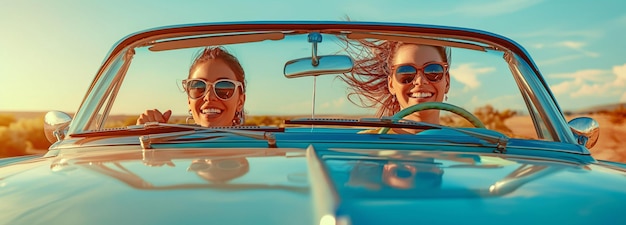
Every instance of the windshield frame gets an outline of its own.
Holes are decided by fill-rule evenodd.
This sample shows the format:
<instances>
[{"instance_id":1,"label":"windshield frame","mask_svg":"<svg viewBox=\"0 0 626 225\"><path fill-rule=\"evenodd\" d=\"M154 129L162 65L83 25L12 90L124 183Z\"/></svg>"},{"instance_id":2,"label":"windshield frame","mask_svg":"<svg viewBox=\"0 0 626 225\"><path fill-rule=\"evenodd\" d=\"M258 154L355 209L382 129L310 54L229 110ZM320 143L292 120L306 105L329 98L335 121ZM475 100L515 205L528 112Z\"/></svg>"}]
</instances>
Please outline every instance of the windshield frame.
<instances>
[{"instance_id":1,"label":"windshield frame","mask_svg":"<svg viewBox=\"0 0 626 225\"><path fill-rule=\"evenodd\" d=\"M534 122L540 120L545 122L547 130L553 141L573 144L577 144L564 119L563 114L548 86L534 63L523 47L508 38L483 31L461 28L413 24L358 22L248 22L193 24L156 28L132 34L121 40L112 48L95 77L77 112L76 116L70 125L68 135L85 132L93 128L102 129L104 119L108 116L108 109L114 101L116 92L124 78L126 70L132 59L134 48L153 45L160 40L170 40L191 35L195 37L205 35L223 33L227 35L238 32L259 33L275 32L292 33L320 32L334 34L364 33L387 34L426 37L437 37L484 44L484 48L505 52L505 57L526 102L539 112L538 114L531 113ZM543 136L539 126L535 126L539 135ZM98 114L105 107L103 114Z\"/></svg>"}]
</instances>

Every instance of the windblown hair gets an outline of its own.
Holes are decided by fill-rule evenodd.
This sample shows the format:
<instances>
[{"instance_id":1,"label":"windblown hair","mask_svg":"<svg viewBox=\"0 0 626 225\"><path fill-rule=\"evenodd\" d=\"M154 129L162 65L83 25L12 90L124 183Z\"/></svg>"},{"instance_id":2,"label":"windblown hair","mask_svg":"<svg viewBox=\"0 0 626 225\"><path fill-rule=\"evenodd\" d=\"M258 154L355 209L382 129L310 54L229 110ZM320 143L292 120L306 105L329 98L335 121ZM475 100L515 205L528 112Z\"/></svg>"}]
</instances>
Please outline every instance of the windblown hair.
<instances>
[{"instance_id":1,"label":"windblown hair","mask_svg":"<svg viewBox=\"0 0 626 225\"><path fill-rule=\"evenodd\" d=\"M345 50L354 59L354 66L352 71L339 77L347 83L352 90L348 95L348 100L355 104L366 108L370 108L379 106L376 115L377 117L386 116L391 116L401 110L399 104L389 92L388 85L388 76L392 75L392 61L396 52L400 46L408 43L393 41L380 40L376 41L368 40L350 40L344 39L343 42L346 43ZM450 53L449 48L440 46L431 46L438 49L445 63L450 63Z\"/></svg>"},{"instance_id":2,"label":"windblown hair","mask_svg":"<svg viewBox=\"0 0 626 225\"><path fill-rule=\"evenodd\" d=\"M242 82L243 86L242 94L245 90L245 73L238 59L221 46L212 46L204 48L201 52L200 51L195 58L190 68L188 78L190 78L197 65L212 59L219 59L224 61L235 74L237 81Z\"/></svg>"}]
</instances>

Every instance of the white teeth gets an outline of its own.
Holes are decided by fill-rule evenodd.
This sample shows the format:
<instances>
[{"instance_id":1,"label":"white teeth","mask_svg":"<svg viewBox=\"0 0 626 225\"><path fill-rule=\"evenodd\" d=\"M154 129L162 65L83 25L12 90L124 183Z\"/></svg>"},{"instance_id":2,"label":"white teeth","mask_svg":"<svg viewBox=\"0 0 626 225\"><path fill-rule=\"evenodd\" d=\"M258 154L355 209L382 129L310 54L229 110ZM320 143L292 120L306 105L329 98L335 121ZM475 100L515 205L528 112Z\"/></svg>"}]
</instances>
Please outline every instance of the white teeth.
<instances>
[{"instance_id":1,"label":"white teeth","mask_svg":"<svg viewBox=\"0 0 626 225\"><path fill-rule=\"evenodd\" d=\"M411 92L410 97L415 98L428 98L433 96L433 94L431 93L423 92L420 92L416 93L412 93Z\"/></svg>"},{"instance_id":2,"label":"white teeth","mask_svg":"<svg viewBox=\"0 0 626 225\"><path fill-rule=\"evenodd\" d=\"M204 109L201 111L203 115L204 114L219 114L223 111L222 110L214 108L207 108L209 109Z\"/></svg>"}]
</instances>

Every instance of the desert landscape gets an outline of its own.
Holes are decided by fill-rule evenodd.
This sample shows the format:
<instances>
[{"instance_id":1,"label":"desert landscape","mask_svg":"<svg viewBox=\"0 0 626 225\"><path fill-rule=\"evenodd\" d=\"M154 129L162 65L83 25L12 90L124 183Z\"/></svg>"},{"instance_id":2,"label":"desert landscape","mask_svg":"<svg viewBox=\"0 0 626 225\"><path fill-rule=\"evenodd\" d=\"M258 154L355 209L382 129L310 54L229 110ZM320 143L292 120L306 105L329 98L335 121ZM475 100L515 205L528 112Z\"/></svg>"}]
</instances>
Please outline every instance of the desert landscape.
<instances>
[{"instance_id":1,"label":"desert landscape","mask_svg":"<svg viewBox=\"0 0 626 225\"><path fill-rule=\"evenodd\" d=\"M50 145L43 132L43 118L46 112L0 112L0 157L8 157L32 154L43 154ZM587 114L570 115L566 117L568 121L573 118L583 116L594 118L600 125L600 134L597 144L589 150L596 159L626 163L626 111L623 106L612 110L604 111ZM498 130L505 133L509 129L515 130L515 136L531 137L536 136L529 117L517 115L507 110L499 111L487 107L486 111L484 107L482 112L474 112L486 124L488 128ZM295 116L247 116L245 125L280 125L285 120ZM134 116L112 116L114 122L109 126L119 126L132 125L137 118ZM184 122L184 116L173 117L172 122Z\"/></svg>"},{"instance_id":2,"label":"desert landscape","mask_svg":"<svg viewBox=\"0 0 626 225\"><path fill-rule=\"evenodd\" d=\"M619 162L626 163L626 121L619 124L612 122L613 117L609 115L597 114L591 115L584 115L568 116L566 117L567 121L576 117L585 116L595 119L600 124L600 133L597 144L590 149L595 159L602 160L616 161ZM531 124L528 124L528 118L523 116L515 116L505 121L505 124L510 127L518 127L520 128L525 127L525 129L516 129L516 131L525 131L527 135L533 135L534 131Z\"/></svg>"}]
</instances>

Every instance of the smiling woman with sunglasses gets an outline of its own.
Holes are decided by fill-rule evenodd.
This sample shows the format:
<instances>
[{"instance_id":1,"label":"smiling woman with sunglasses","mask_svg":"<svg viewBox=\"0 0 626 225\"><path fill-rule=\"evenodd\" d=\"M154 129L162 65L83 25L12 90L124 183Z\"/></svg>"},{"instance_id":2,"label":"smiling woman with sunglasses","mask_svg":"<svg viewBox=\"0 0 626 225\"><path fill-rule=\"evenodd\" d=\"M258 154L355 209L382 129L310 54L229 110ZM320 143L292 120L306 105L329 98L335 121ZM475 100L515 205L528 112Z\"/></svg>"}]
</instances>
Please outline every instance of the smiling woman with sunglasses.
<instances>
[{"instance_id":1,"label":"smiling woman with sunglasses","mask_svg":"<svg viewBox=\"0 0 626 225\"><path fill-rule=\"evenodd\" d=\"M182 85L188 97L188 103L190 115L197 124L205 127L216 126L225 126L242 125L244 117L243 110L245 99L245 74L243 69L239 62L236 58L221 47L207 47L196 57L190 68L188 79L182 81ZM172 114L171 109L162 113L157 109L145 111L137 120L137 124L143 124L147 122L167 122Z\"/></svg>"},{"instance_id":2,"label":"smiling woman with sunglasses","mask_svg":"<svg viewBox=\"0 0 626 225\"><path fill-rule=\"evenodd\" d=\"M341 77L354 91L347 96L354 103L366 107L378 107L377 116L391 116L403 109L416 104L426 102L442 102L450 89L450 77L448 71L450 60L449 49L438 46L431 46L389 41L372 42L364 40L354 42L348 41L347 51L351 54L355 61L355 65L352 72ZM409 115L403 118L418 121L439 124L439 110L424 110ZM415 133L419 131L407 129L392 129L389 133ZM363 133L377 133L377 130L370 130Z\"/></svg>"}]
</instances>

